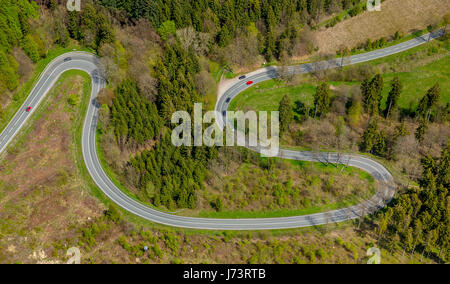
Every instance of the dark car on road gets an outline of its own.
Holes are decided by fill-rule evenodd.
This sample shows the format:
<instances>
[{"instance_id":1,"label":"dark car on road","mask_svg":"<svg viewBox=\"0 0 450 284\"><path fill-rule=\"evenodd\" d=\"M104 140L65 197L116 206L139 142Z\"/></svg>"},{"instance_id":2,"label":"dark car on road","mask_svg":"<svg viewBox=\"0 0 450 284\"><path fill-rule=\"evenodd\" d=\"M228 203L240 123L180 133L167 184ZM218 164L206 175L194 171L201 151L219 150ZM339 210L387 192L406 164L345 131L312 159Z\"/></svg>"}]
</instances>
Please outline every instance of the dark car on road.
<instances>
[{"instance_id":1,"label":"dark car on road","mask_svg":"<svg viewBox=\"0 0 450 284\"><path fill-rule=\"evenodd\" d=\"M70 57L68 57L64 59L64 62L67 62L72 60L72 58Z\"/></svg>"},{"instance_id":2,"label":"dark car on road","mask_svg":"<svg viewBox=\"0 0 450 284\"><path fill-rule=\"evenodd\" d=\"M246 78L246 75L243 75L239 77L239 80L242 80Z\"/></svg>"},{"instance_id":3,"label":"dark car on road","mask_svg":"<svg viewBox=\"0 0 450 284\"><path fill-rule=\"evenodd\" d=\"M225 111L222 112L222 113L225 118L227 112Z\"/></svg>"},{"instance_id":4,"label":"dark car on road","mask_svg":"<svg viewBox=\"0 0 450 284\"><path fill-rule=\"evenodd\" d=\"M231 98L227 98L226 101L226 103L229 103L231 100Z\"/></svg>"}]
</instances>

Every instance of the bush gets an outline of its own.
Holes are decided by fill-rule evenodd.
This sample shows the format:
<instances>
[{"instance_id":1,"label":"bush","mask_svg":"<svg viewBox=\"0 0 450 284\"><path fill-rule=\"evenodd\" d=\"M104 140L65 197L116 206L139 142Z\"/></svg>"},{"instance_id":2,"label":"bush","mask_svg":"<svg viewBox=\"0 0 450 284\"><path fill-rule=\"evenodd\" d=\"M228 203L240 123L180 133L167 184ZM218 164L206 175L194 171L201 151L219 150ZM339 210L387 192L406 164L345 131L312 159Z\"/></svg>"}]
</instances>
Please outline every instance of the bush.
<instances>
[{"instance_id":1,"label":"bush","mask_svg":"<svg viewBox=\"0 0 450 284\"><path fill-rule=\"evenodd\" d=\"M159 258L161 258L163 255L163 253L159 245L157 244L155 244L152 248L153 251L155 255Z\"/></svg>"},{"instance_id":2,"label":"bush","mask_svg":"<svg viewBox=\"0 0 450 284\"><path fill-rule=\"evenodd\" d=\"M68 101L69 105L73 106L77 106L79 104L80 98L78 94L72 94L70 95L69 96L69 97L67 101Z\"/></svg>"},{"instance_id":3,"label":"bush","mask_svg":"<svg viewBox=\"0 0 450 284\"><path fill-rule=\"evenodd\" d=\"M175 22L171 21L165 21L157 30L159 34L163 40L166 40L169 35L173 35L176 33L176 29Z\"/></svg>"},{"instance_id":4,"label":"bush","mask_svg":"<svg viewBox=\"0 0 450 284\"><path fill-rule=\"evenodd\" d=\"M179 236L176 235L172 233L169 232L165 234L164 238L166 247L172 250L173 253L175 253L178 251L179 247L179 243L180 239Z\"/></svg>"},{"instance_id":5,"label":"bush","mask_svg":"<svg viewBox=\"0 0 450 284\"><path fill-rule=\"evenodd\" d=\"M360 5L356 5L356 6L349 10L349 12L348 12L351 17L353 17L361 13L362 11L362 9Z\"/></svg>"},{"instance_id":6,"label":"bush","mask_svg":"<svg viewBox=\"0 0 450 284\"><path fill-rule=\"evenodd\" d=\"M318 249L317 249L315 253L316 255L317 256L322 259L323 259L327 256L326 255L325 251L321 248L320 248Z\"/></svg>"},{"instance_id":7,"label":"bush","mask_svg":"<svg viewBox=\"0 0 450 284\"><path fill-rule=\"evenodd\" d=\"M119 243L125 250L130 251L131 249L131 248L125 236L121 236L118 241Z\"/></svg>"},{"instance_id":8,"label":"bush","mask_svg":"<svg viewBox=\"0 0 450 284\"><path fill-rule=\"evenodd\" d=\"M106 219L112 222L117 224L121 221L122 217L119 211L119 210L116 205L111 205L107 211L106 210L105 215Z\"/></svg>"},{"instance_id":9,"label":"bush","mask_svg":"<svg viewBox=\"0 0 450 284\"><path fill-rule=\"evenodd\" d=\"M333 17L326 25L327 28L335 26L335 25L341 21L342 21L342 19L341 15L340 15Z\"/></svg>"},{"instance_id":10,"label":"bush","mask_svg":"<svg viewBox=\"0 0 450 284\"><path fill-rule=\"evenodd\" d=\"M221 212L223 209L223 203L221 198L219 197L217 197L214 203L214 206L217 212Z\"/></svg>"}]
</instances>

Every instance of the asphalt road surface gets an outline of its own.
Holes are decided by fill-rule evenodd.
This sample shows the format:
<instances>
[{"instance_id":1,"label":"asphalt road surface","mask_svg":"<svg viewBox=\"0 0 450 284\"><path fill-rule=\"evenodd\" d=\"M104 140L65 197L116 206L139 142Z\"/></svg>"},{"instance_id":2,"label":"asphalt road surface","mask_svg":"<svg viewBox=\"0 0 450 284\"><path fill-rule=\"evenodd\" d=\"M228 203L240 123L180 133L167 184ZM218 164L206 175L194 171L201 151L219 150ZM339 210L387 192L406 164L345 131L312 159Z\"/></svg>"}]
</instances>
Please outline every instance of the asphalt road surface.
<instances>
[{"instance_id":1,"label":"asphalt road surface","mask_svg":"<svg viewBox=\"0 0 450 284\"><path fill-rule=\"evenodd\" d=\"M53 60L44 70L37 83L24 103L4 130L0 133L0 155L24 125L42 100L52 87L61 74L69 70L81 70L90 74L92 81L91 97L84 123L82 138L82 150L86 167L97 186L115 203L127 211L150 221L170 226L196 229L217 230L258 230L294 228L314 226L345 221L358 218L374 212L385 206L393 197L395 193L395 186L393 178L387 169L377 162L364 156L335 153L312 152L280 150L279 157L287 159L343 164L364 170L376 179L378 183L377 193L371 199L351 207L317 214L289 217L253 219L220 219L187 217L168 214L148 207L129 197L118 188L106 174L98 158L96 144L96 135L99 106L96 100L98 92L107 85L105 81L99 74L98 67L98 58L94 55L82 52L70 52ZM355 64L383 57L403 51L419 45L440 36L441 31L430 36L428 34L390 47L349 57L345 60L336 59L331 61L289 67L289 72L295 73L300 72L305 73L324 68L333 68L342 65ZM216 104L217 122L222 127L222 112L228 109L227 98L233 99L241 92L249 87L245 84L249 79L257 83L278 77L277 68L270 68L263 72L238 83L228 89ZM31 112L26 112L27 107L31 107Z\"/></svg>"}]
</instances>

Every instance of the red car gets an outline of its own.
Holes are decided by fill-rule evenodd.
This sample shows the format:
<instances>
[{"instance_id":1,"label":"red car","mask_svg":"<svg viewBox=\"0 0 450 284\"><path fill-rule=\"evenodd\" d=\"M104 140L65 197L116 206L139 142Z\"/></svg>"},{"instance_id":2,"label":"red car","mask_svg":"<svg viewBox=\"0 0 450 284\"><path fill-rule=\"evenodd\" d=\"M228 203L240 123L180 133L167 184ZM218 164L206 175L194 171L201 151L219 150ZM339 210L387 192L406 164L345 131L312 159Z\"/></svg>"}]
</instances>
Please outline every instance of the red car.
<instances>
[{"instance_id":1,"label":"red car","mask_svg":"<svg viewBox=\"0 0 450 284\"><path fill-rule=\"evenodd\" d=\"M252 81L249 81L248 80L247 85L251 85L255 82Z\"/></svg>"},{"instance_id":2,"label":"red car","mask_svg":"<svg viewBox=\"0 0 450 284\"><path fill-rule=\"evenodd\" d=\"M26 112L30 112L31 108L30 105L28 108L27 106Z\"/></svg>"}]
</instances>

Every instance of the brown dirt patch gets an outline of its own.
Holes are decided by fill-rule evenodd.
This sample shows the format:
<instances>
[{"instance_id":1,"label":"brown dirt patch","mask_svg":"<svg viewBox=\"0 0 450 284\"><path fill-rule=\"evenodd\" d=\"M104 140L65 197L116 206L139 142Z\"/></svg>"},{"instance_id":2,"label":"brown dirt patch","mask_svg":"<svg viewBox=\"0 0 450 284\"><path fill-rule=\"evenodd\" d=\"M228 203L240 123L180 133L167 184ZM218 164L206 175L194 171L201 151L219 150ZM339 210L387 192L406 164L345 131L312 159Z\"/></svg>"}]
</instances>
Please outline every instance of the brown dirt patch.
<instances>
[{"instance_id":1,"label":"brown dirt patch","mask_svg":"<svg viewBox=\"0 0 450 284\"><path fill-rule=\"evenodd\" d=\"M75 224L83 224L90 218L98 217L102 212L99 202L88 195L86 186L80 181L77 167L74 165L70 145L73 139L72 123L78 114L78 108L70 110L66 99L69 94L77 94L82 95L83 85L82 76L71 77L60 84L49 94L47 110L33 125L24 142L1 162L0 183L0 221L0 248L6 241L10 245L14 245L20 253L3 255L0 252L0 262L4 256L9 261L33 262L37 260L29 257L38 248L44 249L53 242L73 235L73 228ZM29 236L33 241L23 242L22 235ZM8 236L8 240L2 236Z\"/></svg>"},{"instance_id":2,"label":"brown dirt patch","mask_svg":"<svg viewBox=\"0 0 450 284\"><path fill-rule=\"evenodd\" d=\"M426 28L430 24L438 23L450 10L450 1L444 0L387 0L382 3L382 8L380 12L365 12L355 17L347 19L331 28L324 29L316 33L316 43L319 48L319 52L327 54L329 53L333 54L342 46L346 46L352 48L362 43L366 42L368 38L375 40L384 37L391 37L397 31L407 34Z\"/></svg>"}]
</instances>

